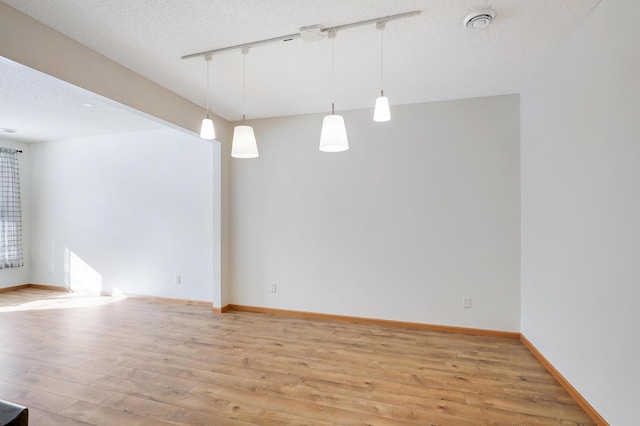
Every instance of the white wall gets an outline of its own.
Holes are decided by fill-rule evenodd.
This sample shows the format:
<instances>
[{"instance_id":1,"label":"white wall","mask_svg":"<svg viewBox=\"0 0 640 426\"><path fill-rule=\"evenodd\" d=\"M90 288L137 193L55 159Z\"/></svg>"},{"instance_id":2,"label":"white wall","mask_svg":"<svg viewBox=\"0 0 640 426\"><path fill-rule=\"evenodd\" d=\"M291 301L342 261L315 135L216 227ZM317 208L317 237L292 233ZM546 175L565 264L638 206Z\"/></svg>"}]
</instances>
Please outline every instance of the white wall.
<instances>
[{"instance_id":1,"label":"white wall","mask_svg":"<svg viewBox=\"0 0 640 426\"><path fill-rule=\"evenodd\" d=\"M237 304L435 324L512 331L519 331L520 311L519 268L520 249L519 136L519 98L515 95L394 107L392 122L373 123L371 110L344 112L351 150L329 155L318 150L322 114L253 121L261 155L255 160L233 160L231 175L231 302ZM461 309L462 295L472 296L473 308ZM270 293L268 286L277 282L277 293Z\"/></svg>"},{"instance_id":2,"label":"white wall","mask_svg":"<svg viewBox=\"0 0 640 426\"><path fill-rule=\"evenodd\" d=\"M219 144L210 142L171 129L32 144L32 211L33 283L67 286L79 283L98 284L100 290L108 292L119 290L126 293L219 302L220 290L219 206L213 207L220 199L219 177L214 179L214 171L218 174L220 158ZM181 284L175 284L175 275L181 275Z\"/></svg>"},{"instance_id":3,"label":"white wall","mask_svg":"<svg viewBox=\"0 0 640 426\"><path fill-rule=\"evenodd\" d=\"M0 269L0 288L10 287L29 283L31 258L30 260L30 229L29 225L30 221L30 163L29 159L30 145L26 143L0 138L0 147L4 147L24 151L18 155L20 175L21 209L22 216L23 246L24 266L19 268Z\"/></svg>"},{"instance_id":4,"label":"white wall","mask_svg":"<svg viewBox=\"0 0 640 426\"><path fill-rule=\"evenodd\" d=\"M640 142L640 53L638 49L640 5L636 0L604 0L522 93L522 332L612 425L638 425L637 401L640 378L640 316L637 309L640 296Z\"/></svg>"}]
</instances>

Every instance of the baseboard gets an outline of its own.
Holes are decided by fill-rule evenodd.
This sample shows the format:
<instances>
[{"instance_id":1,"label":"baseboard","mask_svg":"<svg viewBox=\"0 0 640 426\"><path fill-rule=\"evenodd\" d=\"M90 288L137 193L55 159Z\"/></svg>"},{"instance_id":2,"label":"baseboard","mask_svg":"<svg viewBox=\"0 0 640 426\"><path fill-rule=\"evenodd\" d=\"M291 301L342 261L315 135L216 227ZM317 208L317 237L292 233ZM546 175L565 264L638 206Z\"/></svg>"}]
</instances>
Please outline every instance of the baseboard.
<instances>
[{"instance_id":1,"label":"baseboard","mask_svg":"<svg viewBox=\"0 0 640 426\"><path fill-rule=\"evenodd\" d=\"M32 288L40 289L45 290L53 291L68 292L72 292L69 288L61 286L54 286L38 284L29 284L28 286Z\"/></svg>"},{"instance_id":2,"label":"baseboard","mask_svg":"<svg viewBox=\"0 0 640 426\"><path fill-rule=\"evenodd\" d=\"M13 286L4 288L0 288L0 293L5 292L19 290L29 288L33 288L52 291L70 292L66 287L57 286L53 286L37 284L23 284L21 285Z\"/></svg>"},{"instance_id":3,"label":"baseboard","mask_svg":"<svg viewBox=\"0 0 640 426\"><path fill-rule=\"evenodd\" d=\"M221 314L227 312L229 309L230 304L229 306L228 304L221 307L222 308L212 307L212 309L213 313L217 314Z\"/></svg>"},{"instance_id":4,"label":"baseboard","mask_svg":"<svg viewBox=\"0 0 640 426\"><path fill-rule=\"evenodd\" d=\"M355 323L360 323L384 326L389 326L414 329L464 334L480 336L494 337L516 339L520 339L520 333L492 330L470 328L438 325L378 319L357 317L319 313L250 306L231 304L225 306L226 311L239 311L259 313L283 315L314 319L330 320Z\"/></svg>"},{"instance_id":5,"label":"baseboard","mask_svg":"<svg viewBox=\"0 0 640 426\"><path fill-rule=\"evenodd\" d=\"M601 426L608 426L609 424L605 420L586 400L570 383L537 349L525 336L521 334L520 339L521 341L527 348L549 372L558 382L572 397L580 406L592 419L597 424Z\"/></svg>"},{"instance_id":6,"label":"baseboard","mask_svg":"<svg viewBox=\"0 0 640 426\"><path fill-rule=\"evenodd\" d=\"M152 300L156 301L177 303L193 305L210 306L213 304L208 301L186 299L170 298L125 293L124 295L128 298ZM21 285L3 288L0 288L0 292L5 292L18 290L28 288L34 288L44 290L66 292L71 292L72 290L65 287L39 284L25 284ZM100 296L112 297L112 292L101 291ZM221 312L224 312L228 306L223 307Z\"/></svg>"},{"instance_id":7,"label":"baseboard","mask_svg":"<svg viewBox=\"0 0 640 426\"><path fill-rule=\"evenodd\" d=\"M28 288L32 285L28 284L24 284L22 285L12 286L10 287L0 288L0 293L5 292L13 291L23 289Z\"/></svg>"}]
</instances>

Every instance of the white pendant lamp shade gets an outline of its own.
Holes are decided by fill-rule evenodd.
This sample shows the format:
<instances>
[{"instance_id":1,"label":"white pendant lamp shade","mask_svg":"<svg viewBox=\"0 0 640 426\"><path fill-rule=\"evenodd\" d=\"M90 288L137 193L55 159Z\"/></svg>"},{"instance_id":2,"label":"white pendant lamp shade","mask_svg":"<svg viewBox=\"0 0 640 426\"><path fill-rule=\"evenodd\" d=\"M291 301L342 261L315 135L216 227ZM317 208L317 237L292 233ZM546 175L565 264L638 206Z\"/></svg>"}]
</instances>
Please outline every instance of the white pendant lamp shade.
<instances>
[{"instance_id":1,"label":"white pendant lamp shade","mask_svg":"<svg viewBox=\"0 0 640 426\"><path fill-rule=\"evenodd\" d=\"M346 129L343 117L335 114L335 104L332 100L331 114L324 117L321 130L319 150L323 152L341 152L349 149ZM331 75L332 99L335 99L334 89L335 69L334 40L336 35L336 31L330 31L328 35L332 42L332 62Z\"/></svg>"},{"instance_id":2,"label":"white pendant lamp shade","mask_svg":"<svg viewBox=\"0 0 640 426\"><path fill-rule=\"evenodd\" d=\"M382 94L376 100L374 112L374 121L379 122L383 122L388 121L391 119L389 103L388 98Z\"/></svg>"},{"instance_id":3,"label":"white pendant lamp shade","mask_svg":"<svg viewBox=\"0 0 640 426\"><path fill-rule=\"evenodd\" d=\"M243 61L243 94L242 107L243 111L242 124L235 127L233 136L231 157L236 158L246 159L250 158L257 158L259 155L254 131L252 127L244 124L245 122L245 114L244 116L246 93L246 56L248 52L248 47L242 47Z\"/></svg>"},{"instance_id":4,"label":"white pendant lamp shade","mask_svg":"<svg viewBox=\"0 0 640 426\"><path fill-rule=\"evenodd\" d=\"M348 150L349 148L346 130L343 117L339 115L332 114L324 117L321 132L319 150L325 152L339 152Z\"/></svg>"},{"instance_id":5,"label":"white pendant lamp shade","mask_svg":"<svg viewBox=\"0 0 640 426\"><path fill-rule=\"evenodd\" d=\"M216 138L214 126L212 119L206 118L204 119L203 119L201 127L200 136L203 139L212 140Z\"/></svg>"},{"instance_id":6,"label":"white pendant lamp shade","mask_svg":"<svg viewBox=\"0 0 640 426\"><path fill-rule=\"evenodd\" d=\"M232 144L232 157L237 158L255 158L259 156L256 140L253 128L251 126L243 125L239 125L234 128L234 132Z\"/></svg>"}]
</instances>

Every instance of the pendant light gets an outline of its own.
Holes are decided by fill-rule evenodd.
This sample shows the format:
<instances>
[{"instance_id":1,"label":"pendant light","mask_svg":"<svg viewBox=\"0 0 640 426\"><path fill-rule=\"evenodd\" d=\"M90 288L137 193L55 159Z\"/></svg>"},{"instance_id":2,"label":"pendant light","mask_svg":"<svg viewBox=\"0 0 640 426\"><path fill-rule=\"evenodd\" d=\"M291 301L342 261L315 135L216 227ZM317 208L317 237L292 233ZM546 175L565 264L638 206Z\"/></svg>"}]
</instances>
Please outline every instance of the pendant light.
<instances>
[{"instance_id":1,"label":"pendant light","mask_svg":"<svg viewBox=\"0 0 640 426\"><path fill-rule=\"evenodd\" d=\"M246 89L246 56L248 52L248 47L242 47L243 61L243 98L242 109L243 113L242 124L235 127L234 130L231 155L235 158L255 158L259 156L257 145L253 128L251 126L245 125L245 111Z\"/></svg>"},{"instance_id":2,"label":"pendant light","mask_svg":"<svg viewBox=\"0 0 640 426\"><path fill-rule=\"evenodd\" d=\"M335 83L334 58L335 54L334 43L336 31L329 31L328 34L332 41L332 106L331 115L324 116L321 132L319 150L325 152L338 152L345 151L349 149L348 141L343 116L335 114Z\"/></svg>"},{"instance_id":3,"label":"pendant light","mask_svg":"<svg viewBox=\"0 0 640 426\"><path fill-rule=\"evenodd\" d=\"M206 98L207 102L206 107L207 111L206 118L202 120L201 128L200 133L200 137L203 139L211 140L215 139L215 131L213 121L209 117L209 91L210 93L209 84L210 76L209 67L212 57L211 53L204 56L207 63L207 89Z\"/></svg>"},{"instance_id":4,"label":"pendant light","mask_svg":"<svg viewBox=\"0 0 640 426\"><path fill-rule=\"evenodd\" d=\"M391 117L390 114L390 109L388 99L384 94L383 88L384 80L384 64L383 35L385 26L385 22L376 22L376 29L380 31L380 38L381 44L380 48L381 56L380 54L381 62L380 60L381 68L380 72L381 80L381 87L380 96L376 100L374 111L374 115L373 119L377 122L382 122L389 121Z\"/></svg>"}]
</instances>

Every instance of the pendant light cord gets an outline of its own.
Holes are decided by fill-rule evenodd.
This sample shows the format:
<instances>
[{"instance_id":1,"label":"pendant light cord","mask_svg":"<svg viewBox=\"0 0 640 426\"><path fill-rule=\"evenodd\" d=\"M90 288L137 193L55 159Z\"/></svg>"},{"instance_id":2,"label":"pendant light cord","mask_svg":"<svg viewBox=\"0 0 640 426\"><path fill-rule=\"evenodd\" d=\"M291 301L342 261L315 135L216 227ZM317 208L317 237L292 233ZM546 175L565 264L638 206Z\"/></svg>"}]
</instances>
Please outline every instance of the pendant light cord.
<instances>
[{"instance_id":1,"label":"pendant light cord","mask_svg":"<svg viewBox=\"0 0 640 426\"><path fill-rule=\"evenodd\" d=\"M332 77L331 82L331 86L332 93L331 91L332 99L332 110L331 114L335 116L335 59L335 32L328 34L331 38L332 44L332 68L331 73Z\"/></svg>"},{"instance_id":2,"label":"pendant light cord","mask_svg":"<svg viewBox=\"0 0 640 426\"><path fill-rule=\"evenodd\" d=\"M381 37L380 36L381 43L380 47L381 57L381 61L380 65L381 69L381 96L383 96L384 80L384 42L383 37L384 31L384 27L383 25L380 31Z\"/></svg>"},{"instance_id":3,"label":"pendant light cord","mask_svg":"<svg viewBox=\"0 0 640 426\"><path fill-rule=\"evenodd\" d=\"M243 117L242 122L244 126L245 123L245 119L246 97L246 56L247 52L243 49L242 54L243 52L243 96L242 107Z\"/></svg>"},{"instance_id":4,"label":"pendant light cord","mask_svg":"<svg viewBox=\"0 0 640 426\"><path fill-rule=\"evenodd\" d=\"M211 56L206 56L205 59L207 63L207 86L206 107L207 113L205 118L209 119L209 106L210 86L210 68Z\"/></svg>"}]
</instances>

